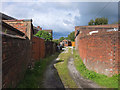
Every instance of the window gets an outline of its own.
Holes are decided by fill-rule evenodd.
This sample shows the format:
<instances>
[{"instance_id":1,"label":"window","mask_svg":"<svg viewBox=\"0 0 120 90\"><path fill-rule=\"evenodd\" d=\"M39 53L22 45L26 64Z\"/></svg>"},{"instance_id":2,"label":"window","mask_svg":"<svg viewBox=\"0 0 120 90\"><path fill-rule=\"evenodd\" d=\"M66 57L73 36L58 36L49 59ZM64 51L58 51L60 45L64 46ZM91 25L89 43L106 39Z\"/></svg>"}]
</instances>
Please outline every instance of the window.
<instances>
[{"instance_id":1,"label":"window","mask_svg":"<svg viewBox=\"0 0 120 90\"><path fill-rule=\"evenodd\" d=\"M67 44L67 40L65 43Z\"/></svg>"}]
</instances>

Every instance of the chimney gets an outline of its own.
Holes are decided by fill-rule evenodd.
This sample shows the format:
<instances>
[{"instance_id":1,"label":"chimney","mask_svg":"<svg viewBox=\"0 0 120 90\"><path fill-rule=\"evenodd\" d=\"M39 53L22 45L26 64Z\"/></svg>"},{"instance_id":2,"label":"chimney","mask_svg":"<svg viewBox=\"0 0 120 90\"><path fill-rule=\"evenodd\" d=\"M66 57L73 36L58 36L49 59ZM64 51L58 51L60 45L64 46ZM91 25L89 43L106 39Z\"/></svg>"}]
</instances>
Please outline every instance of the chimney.
<instances>
[{"instance_id":1,"label":"chimney","mask_svg":"<svg viewBox=\"0 0 120 90\"><path fill-rule=\"evenodd\" d=\"M43 29L39 26L37 26L38 30L42 31L41 30Z\"/></svg>"},{"instance_id":2,"label":"chimney","mask_svg":"<svg viewBox=\"0 0 120 90\"><path fill-rule=\"evenodd\" d=\"M38 26L37 27L40 31L40 26Z\"/></svg>"},{"instance_id":3,"label":"chimney","mask_svg":"<svg viewBox=\"0 0 120 90\"><path fill-rule=\"evenodd\" d=\"M40 32L42 30L41 26L40 28Z\"/></svg>"}]
</instances>

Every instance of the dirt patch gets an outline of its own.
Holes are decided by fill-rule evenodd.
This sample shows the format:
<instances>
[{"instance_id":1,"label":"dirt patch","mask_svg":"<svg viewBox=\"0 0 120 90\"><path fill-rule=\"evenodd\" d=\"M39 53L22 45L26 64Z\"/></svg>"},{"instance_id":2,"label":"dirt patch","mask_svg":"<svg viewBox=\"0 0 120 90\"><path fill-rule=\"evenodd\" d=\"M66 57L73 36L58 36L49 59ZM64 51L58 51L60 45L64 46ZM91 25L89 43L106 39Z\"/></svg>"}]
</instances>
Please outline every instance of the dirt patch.
<instances>
[{"instance_id":1,"label":"dirt patch","mask_svg":"<svg viewBox=\"0 0 120 90\"><path fill-rule=\"evenodd\" d=\"M102 88L93 82L94 81L88 80L82 77L78 71L76 69L74 65L74 59L71 57L68 62L68 66L69 72L71 76L78 86L80 88Z\"/></svg>"},{"instance_id":2,"label":"dirt patch","mask_svg":"<svg viewBox=\"0 0 120 90\"><path fill-rule=\"evenodd\" d=\"M46 88L64 88L64 86L61 80L55 67L54 66L55 63L57 63L57 60L52 61L51 63L47 68L44 75L43 86Z\"/></svg>"}]
</instances>

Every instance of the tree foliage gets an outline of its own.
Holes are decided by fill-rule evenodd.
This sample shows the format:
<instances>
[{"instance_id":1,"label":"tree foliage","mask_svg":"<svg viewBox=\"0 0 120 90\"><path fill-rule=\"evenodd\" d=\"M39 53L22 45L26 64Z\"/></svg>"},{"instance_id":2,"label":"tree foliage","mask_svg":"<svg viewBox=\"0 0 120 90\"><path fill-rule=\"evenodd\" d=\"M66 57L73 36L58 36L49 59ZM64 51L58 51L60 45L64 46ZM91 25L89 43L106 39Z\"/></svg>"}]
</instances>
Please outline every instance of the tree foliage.
<instances>
[{"instance_id":1,"label":"tree foliage","mask_svg":"<svg viewBox=\"0 0 120 90\"><path fill-rule=\"evenodd\" d=\"M53 40L53 42L57 43L58 44L59 44L59 40Z\"/></svg>"},{"instance_id":2,"label":"tree foliage","mask_svg":"<svg viewBox=\"0 0 120 90\"><path fill-rule=\"evenodd\" d=\"M60 43L62 41L66 38L63 37L62 36L59 40Z\"/></svg>"},{"instance_id":3,"label":"tree foliage","mask_svg":"<svg viewBox=\"0 0 120 90\"><path fill-rule=\"evenodd\" d=\"M43 31L38 31L35 36L40 37L45 39L45 41L49 41L52 40L51 33L50 35L47 31L41 30Z\"/></svg>"},{"instance_id":4,"label":"tree foliage","mask_svg":"<svg viewBox=\"0 0 120 90\"><path fill-rule=\"evenodd\" d=\"M89 25L94 25L94 20L92 18L88 24Z\"/></svg>"},{"instance_id":5,"label":"tree foliage","mask_svg":"<svg viewBox=\"0 0 120 90\"><path fill-rule=\"evenodd\" d=\"M72 41L75 41L75 31L71 32L68 36L68 39Z\"/></svg>"},{"instance_id":6,"label":"tree foliage","mask_svg":"<svg viewBox=\"0 0 120 90\"><path fill-rule=\"evenodd\" d=\"M75 31L71 32L67 37L60 37L58 41L60 42L64 40L64 39L68 40L75 41Z\"/></svg>"},{"instance_id":7,"label":"tree foliage","mask_svg":"<svg viewBox=\"0 0 120 90\"><path fill-rule=\"evenodd\" d=\"M89 23L88 21L88 25L104 25L108 24L108 19L104 17L100 18L96 18L95 20L91 19Z\"/></svg>"}]
</instances>

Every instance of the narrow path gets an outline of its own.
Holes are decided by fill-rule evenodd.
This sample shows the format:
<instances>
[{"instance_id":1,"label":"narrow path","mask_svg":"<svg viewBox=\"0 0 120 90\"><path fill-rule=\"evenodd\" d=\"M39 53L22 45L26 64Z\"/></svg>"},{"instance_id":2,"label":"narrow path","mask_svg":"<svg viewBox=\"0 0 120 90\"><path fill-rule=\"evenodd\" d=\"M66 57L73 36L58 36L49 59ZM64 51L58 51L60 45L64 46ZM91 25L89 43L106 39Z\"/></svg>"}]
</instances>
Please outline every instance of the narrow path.
<instances>
[{"instance_id":1,"label":"narrow path","mask_svg":"<svg viewBox=\"0 0 120 90\"><path fill-rule=\"evenodd\" d=\"M94 81L88 80L82 77L78 71L77 71L75 66L74 65L74 59L71 57L68 62L68 66L69 72L71 76L78 86L80 88L102 88L93 82ZM72 53L73 55L73 52Z\"/></svg>"},{"instance_id":2,"label":"narrow path","mask_svg":"<svg viewBox=\"0 0 120 90\"><path fill-rule=\"evenodd\" d=\"M56 58L55 60L51 62L51 63L47 68L46 73L45 71L44 77L43 84L45 88L64 88L64 86L59 76L57 71L54 66L55 62L56 64L57 62Z\"/></svg>"}]
</instances>

